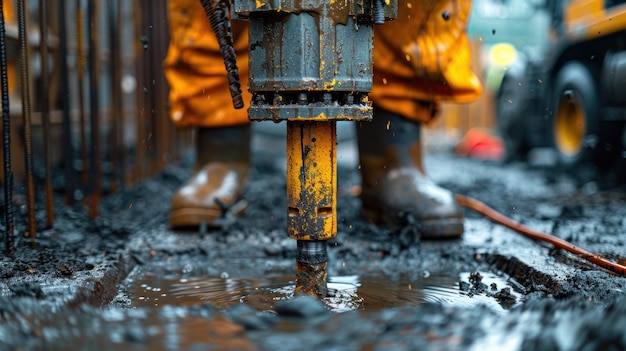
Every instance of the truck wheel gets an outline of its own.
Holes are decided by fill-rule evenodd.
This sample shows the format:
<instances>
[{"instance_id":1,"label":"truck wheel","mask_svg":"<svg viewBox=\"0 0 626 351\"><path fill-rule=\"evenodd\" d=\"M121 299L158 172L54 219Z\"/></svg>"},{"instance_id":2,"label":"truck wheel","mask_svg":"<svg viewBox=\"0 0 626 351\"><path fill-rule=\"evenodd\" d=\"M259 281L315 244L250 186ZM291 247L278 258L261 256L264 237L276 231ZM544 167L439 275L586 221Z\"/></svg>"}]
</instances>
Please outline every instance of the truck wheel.
<instances>
[{"instance_id":1,"label":"truck wheel","mask_svg":"<svg viewBox=\"0 0 626 351\"><path fill-rule=\"evenodd\" d=\"M599 141L599 101L597 85L587 67L579 62L571 62L562 67L556 78L553 92L552 105L552 130L553 144L563 165L570 166L593 161L596 148Z\"/></svg>"},{"instance_id":2,"label":"truck wheel","mask_svg":"<svg viewBox=\"0 0 626 351\"><path fill-rule=\"evenodd\" d=\"M527 139L527 133L526 128L527 118L525 94L526 85L519 84L520 80L505 75L501 84L496 100L496 119L498 131L504 142L506 152L504 161L507 162L525 159L529 150Z\"/></svg>"}]
</instances>

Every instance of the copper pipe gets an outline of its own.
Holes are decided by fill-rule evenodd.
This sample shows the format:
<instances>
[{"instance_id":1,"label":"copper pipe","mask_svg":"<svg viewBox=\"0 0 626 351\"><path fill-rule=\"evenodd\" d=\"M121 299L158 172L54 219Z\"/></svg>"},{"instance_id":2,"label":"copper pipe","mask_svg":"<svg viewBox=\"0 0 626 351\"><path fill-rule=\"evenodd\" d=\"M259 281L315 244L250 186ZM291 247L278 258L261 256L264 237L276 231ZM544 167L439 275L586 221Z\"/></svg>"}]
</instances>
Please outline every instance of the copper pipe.
<instances>
[{"instance_id":1,"label":"copper pipe","mask_svg":"<svg viewBox=\"0 0 626 351\"><path fill-rule=\"evenodd\" d=\"M485 204L475 199L457 194L455 197L459 204L474 211L483 215L491 220L515 231L531 239L547 242L558 248L565 250L601 267L622 276L626 276L626 266L609 261L584 249L578 247L567 241L546 233L540 232L527 227L501 214L489 207Z\"/></svg>"},{"instance_id":2,"label":"copper pipe","mask_svg":"<svg viewBox=\"0 0 626 351\"><path fill-rule=\"evenodd\" d=\"M11 132L10 109L8 87L7 58L5 22L2 1L0 1L0 75L2 91L2 110L3 132L3 164L4 178L4 195L5 209L4 213L5 231L5 251L8 256L13 257L15 253L15 243L13 209L13 173L11 167Z\"/></svg>"},{"instance_id":3,"label":"copper pipe","mask_svg":"<svg viewBox=\"0 0 626 351\"><path fill-rule=\"evenodd\" d=\"M67 57L67 39L65 13L65 1L58 1L59 11L60 51L60 58L59 62L61 79L61 88L63 112L62 126L63 130L63 148L65 187L65 202L69 205L74 205L75 179L75 174L73 166L74 160L71 124L69 92Z\"/></svg>"},{"instance_id":4,"label":"copper pipe","mask_svg":"<svg viewBox=\"0 0 626 351\"><path fill-rule=\"evenodd\" d=\"M20 50L20 80L22 99L22 114L24 127L25 158L26 180L28 225L27 236L32 239L36 238L37 227L35 216L35 193L33 171L32 136L30 96L29 73L27 39L25 17L25 7L24 0L17 0L18 32Z\"/></svg>"},{"instance_id":5,"label":"copper pipe","mask_svg":"<svg viewBox=\"0 0 626 351\"><path fill-rule=\"evenodd\" d=\"M48 228L52 227L54 222L54 211L52 181L53 174L52 167L52 160L50 140L49 92L49 86L48 47L48 5L47 0L39 0L39 16L40 38L40 47L39 47L41 63L40 108L41 112L43 128L44 158L45 174L44 188L45 192L46 216L47 221L46 223Z\"/></svg>"}]
</instances>

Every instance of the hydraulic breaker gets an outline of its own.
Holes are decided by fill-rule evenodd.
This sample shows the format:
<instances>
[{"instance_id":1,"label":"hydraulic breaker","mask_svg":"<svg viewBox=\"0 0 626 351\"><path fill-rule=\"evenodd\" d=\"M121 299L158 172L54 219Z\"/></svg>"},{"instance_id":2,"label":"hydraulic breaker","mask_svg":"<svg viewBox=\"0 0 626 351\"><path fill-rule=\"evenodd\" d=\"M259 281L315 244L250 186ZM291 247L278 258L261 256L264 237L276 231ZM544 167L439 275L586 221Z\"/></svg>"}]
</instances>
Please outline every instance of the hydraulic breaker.
<instances>
[{"instance_id":1,"label":"hydraulic breaker","mask_svg":"<svg viewBox=\"0 0 626 351\"><path fill-rule=\"evenodd\" d=\"M253 96L248 113L251 121L287 121L287 207L288 214L287 231L289 236L297 241L296 291L323 297L326 293L327 240L334 238L337 232L336 199L336 121L367 121L372 119L372 108L367 96L372 88L373 61L372 57L374 25L397 17L397 0L234 0L230 5L231 18L249 20L249 90ZM224 7L225 0L214 0L213 5L202 1L211 19L207 4L218 10ZM223 22L223 16L212 16ZM233 102L238 100L233 92Z\"/></svg>"}]
</instances>

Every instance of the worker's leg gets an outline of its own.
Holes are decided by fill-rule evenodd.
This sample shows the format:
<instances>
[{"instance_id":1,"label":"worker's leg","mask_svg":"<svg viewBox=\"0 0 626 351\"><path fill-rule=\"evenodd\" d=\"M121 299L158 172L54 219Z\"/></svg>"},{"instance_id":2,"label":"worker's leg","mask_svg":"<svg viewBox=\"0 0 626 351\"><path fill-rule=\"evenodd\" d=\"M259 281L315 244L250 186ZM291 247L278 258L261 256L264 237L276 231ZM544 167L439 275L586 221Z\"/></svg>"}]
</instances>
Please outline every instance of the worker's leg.
<instances>
[{"instance_id":1,"label":"worker's leg","mask_svg":"<svg viewBox=\"0 0 626 351\"><path fill-rule=\"evenodd\" d=\"M242 213L245 208L245 203L242 198L250 161L250 129L246 109L235 110L229 94L227 75L218 42L199 0L170 0L168 11L170 30L170 41L167 56L164 63L166 77L170 88L169 99L170 116L175 125L182 128L197 128L196 153L197 157L192 176L175 195L171 203L170 223L171 227L200 226L203 222L210 226L222 224L227 219ZM247 24L243 22L233 22L232 31L242 85L247 87L248 65ZM250 93L244 91L244 101L250 101Z\"/></svg>"},{"instance_id":2,"label":"worker's leg","mask_svg":"<svg viewBox=\"0 0 626 351\"><path fill-rule=\"evenodd\" d=\"M400 0L398 10L398 19L377 27L374 39L374 71L373 90L370 97L375 107L373 121L369 123L361 123L358 131L362 181L363 214L373 220L394 224L399 224L414 219L424 237L459 237L463 231L463 219L461 211L450 192L436 185L426 176L422 163L422 147L420 137L420 123L428 122L435 117L438 103L445 101L462 103L473 101L481 94L481 83L471 69L469 41L465 32L472 2L468 0L424 0L415 2Z\"/></svg>"},{"instance_id":3,"label":"worker's leg","mask_svg":"<svg viewBox=\"0 0 626 351\"><path fill-rule=\"evenodd\" d=\"M438 238L459 237L463 231L463 218L462 213L451 192L440 187L427 177L423 168L422 157L423 150L420 135L420 124L406 119L399 115L375 108L373 121L360 123L358 130L360 164L362 177L362 214L367 218L377 223L396 225L408 224L412 221L418 226L422 237Z\"/></svg>"}]
</instances>

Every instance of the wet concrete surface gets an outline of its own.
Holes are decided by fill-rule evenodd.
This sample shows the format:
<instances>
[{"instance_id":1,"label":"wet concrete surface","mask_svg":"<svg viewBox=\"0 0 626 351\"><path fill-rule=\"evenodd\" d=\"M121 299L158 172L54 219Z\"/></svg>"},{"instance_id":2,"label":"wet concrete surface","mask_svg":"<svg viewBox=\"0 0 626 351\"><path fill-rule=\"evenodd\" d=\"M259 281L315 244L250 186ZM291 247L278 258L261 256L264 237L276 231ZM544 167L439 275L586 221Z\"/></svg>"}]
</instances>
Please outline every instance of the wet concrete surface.
<instances>
[{"instance_id":1,"label":"wet concrete surface","mask_svg":"<svg viewBox=\"0 0 626 351\"><path fill-rule=\"evenodd\" d=\"M565 252L523 237L466 210L465 233L461 240L419 241L412 226L395 230L364 223L359 217L359 175L352 159L339 165L338 190L338 236L329 243L329 286L334 295L322 301L293 295L296 242L286 237L286 213L284 160L279 153L256 147L250 185L246 192L250 205L245 218L218 231L169 231L167 221L170 197L189 174L190 163L170 166L154 178L103 199L100 218L93 221L79 211L59 208L55 228L41 232L35 245L20 238L15 258L2 257L0 272L0 349L73 349L77 350L190 349L292 350L299 349L371 350L456 349L539 350L625 350L626 304L623 297L626 281ZM433 179L457 193L474 197L523 224L555 235L612 260L624 260L626 236L626 192L622 185L592 178L579 179L552 169L534 168L522 163L502 164L457 158L444 150L427 155L426 167ZM18 232L25 230L24 222L17 222Z\"/></svg>"}]
</instances>

